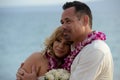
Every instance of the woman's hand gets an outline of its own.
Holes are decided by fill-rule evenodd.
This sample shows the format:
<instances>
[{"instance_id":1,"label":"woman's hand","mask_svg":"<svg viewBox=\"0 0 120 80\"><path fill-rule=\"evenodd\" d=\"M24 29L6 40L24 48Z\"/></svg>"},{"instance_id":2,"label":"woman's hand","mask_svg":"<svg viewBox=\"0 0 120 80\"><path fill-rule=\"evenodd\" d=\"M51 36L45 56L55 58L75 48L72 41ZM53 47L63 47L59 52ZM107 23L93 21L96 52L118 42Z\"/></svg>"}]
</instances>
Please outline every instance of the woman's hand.
<instances>
[{"instance_id":1,"label":"woman's hand","mask_svg":"<svg viewBox=\"0 0 120 80\"><path fill-rule=\"evenodd\" d=\"M16 76L17 79L15 80L37 80L36 70L34 65L32 66L32 70L31 71L33 72L29 73L25 72L26 71L22 69L22 66L25 64L23 63L22 63L20 68L19 68L17 73Z\"/></svg>"}]
</instances>

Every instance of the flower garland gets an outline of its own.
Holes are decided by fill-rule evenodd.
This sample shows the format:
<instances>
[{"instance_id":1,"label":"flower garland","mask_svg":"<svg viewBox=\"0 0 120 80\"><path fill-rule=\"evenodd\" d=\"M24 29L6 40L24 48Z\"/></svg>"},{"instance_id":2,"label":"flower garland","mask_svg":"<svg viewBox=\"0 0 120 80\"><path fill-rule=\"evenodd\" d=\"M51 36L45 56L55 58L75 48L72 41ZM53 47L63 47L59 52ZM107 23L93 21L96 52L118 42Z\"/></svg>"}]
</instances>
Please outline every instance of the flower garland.
<instances>
[{"instance_id":1,"label":"flower garland","mask_svg":"<svg viewBox=\"0 0 120 80\"><path fill-rule=\"evenodd\" d=\"M82 49L84 47L92 42L92 41L97 40L106 40L106 37L104 33L96 31L91 32L93 33L88 34L87 38L83 41L79 43L75 46L75 49L71 51L71 52L64 60L64 64L61 66L62 68L68 70L69 72L73 61L77 55ZM46 53L46 57L48 58L49 62L49 70L53 69L57 69L58 68L57 65L57 59L56 59L50 55L49 51L47 52Z\"/></svg>"},{"instance_id":2,"label":"flower garland","mask_svg":"<svg viewBox=\"0 0 120 80\"><path fill-rule=\"evenodd\" d=\"M49 51L50 50L46 51L46 53L45 54L49 62L49 64L48 71L52 69L56 69L57 67L57 59L52 56Z\"/></svg>"},{"instance_id":3,"label":"flower garland","mask_svg":"<svg viewBox=\"0 0 120 80\"><path fill-rule=\"evenodd\" d=\"M63 65L62 64L63 69L65 69L69 71L70 71L71 66L73 61L77 55L82 49L84 47L92 42L92 41L97 40L106 40L106 38L105 34L101 32L93 31L92 33L88 34L87 38L83 41L79 43L75 46L74 50L70 51L72 52L63 60L65 61Z\"/></svg>"}]
</instances>

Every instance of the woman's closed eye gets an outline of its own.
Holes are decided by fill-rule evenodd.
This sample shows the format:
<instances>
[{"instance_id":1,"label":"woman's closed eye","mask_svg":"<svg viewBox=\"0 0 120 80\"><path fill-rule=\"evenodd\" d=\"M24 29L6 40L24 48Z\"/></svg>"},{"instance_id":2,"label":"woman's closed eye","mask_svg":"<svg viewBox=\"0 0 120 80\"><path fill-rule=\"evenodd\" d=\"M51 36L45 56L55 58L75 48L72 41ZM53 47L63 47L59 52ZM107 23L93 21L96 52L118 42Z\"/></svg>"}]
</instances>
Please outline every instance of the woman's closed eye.
<instances>
[{"instance_id":1,"label":"woman's closed eye","mask_svg":"<svg viewBox=\"0 0 120 80\"><path fill-rule=\"evenodd\" d=\"M61 39L56 39L57 42L61 42Z\"/></svg>"},{"instance_id":2,"label":"woman's closed eye","mask_svg":"<svg viewBox=\"0 0 120 80\"><path fill-rule=\"evenodd\" d=\"M72 41L68 41L64 44L70 46L72 43Z\"/></svg>"}]
</instances>

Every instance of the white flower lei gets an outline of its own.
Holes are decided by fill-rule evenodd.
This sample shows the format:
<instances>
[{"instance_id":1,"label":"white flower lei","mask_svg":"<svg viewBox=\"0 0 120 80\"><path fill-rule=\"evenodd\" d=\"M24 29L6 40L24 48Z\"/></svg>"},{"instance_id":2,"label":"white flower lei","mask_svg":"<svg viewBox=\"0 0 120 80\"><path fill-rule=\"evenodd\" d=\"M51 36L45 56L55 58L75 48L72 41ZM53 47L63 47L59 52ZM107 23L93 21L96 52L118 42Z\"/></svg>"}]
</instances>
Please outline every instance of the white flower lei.
<instances>
[{"instance_id":1,"label":"white flower lei","mask_svg":"<svg viewBox=\"0 0 120 80\"><path fill-rule=\"evenodd\" d=\"M69 80L70 74L67 70L63 69L53 69L51 70L45 74L45 80Z\"/></svg>"}]
</instances>

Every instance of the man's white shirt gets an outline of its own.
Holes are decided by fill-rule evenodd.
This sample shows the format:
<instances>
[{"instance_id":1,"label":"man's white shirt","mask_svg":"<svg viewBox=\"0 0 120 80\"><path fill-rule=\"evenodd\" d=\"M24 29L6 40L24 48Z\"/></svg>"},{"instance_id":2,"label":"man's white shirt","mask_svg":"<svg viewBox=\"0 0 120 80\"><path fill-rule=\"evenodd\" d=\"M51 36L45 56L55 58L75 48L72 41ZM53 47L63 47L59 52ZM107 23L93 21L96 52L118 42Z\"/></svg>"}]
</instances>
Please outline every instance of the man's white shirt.
<instances>
[{"instance_id":1,"label":"man's white shirt","mask_svg":"<svg viewBox=\"0 0 120 80\"><path fill-rule=\"evenodd\" d=\"M113 80L113 61L111 52L109 48L105 42L101 40L96 40L94 41L90 44L89 44L82 49L75 58L71 66L71 75L69 80Z\"/></svg>"}]
</instances>

